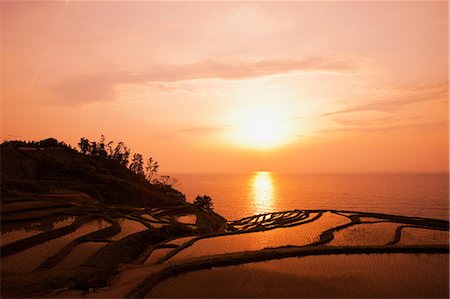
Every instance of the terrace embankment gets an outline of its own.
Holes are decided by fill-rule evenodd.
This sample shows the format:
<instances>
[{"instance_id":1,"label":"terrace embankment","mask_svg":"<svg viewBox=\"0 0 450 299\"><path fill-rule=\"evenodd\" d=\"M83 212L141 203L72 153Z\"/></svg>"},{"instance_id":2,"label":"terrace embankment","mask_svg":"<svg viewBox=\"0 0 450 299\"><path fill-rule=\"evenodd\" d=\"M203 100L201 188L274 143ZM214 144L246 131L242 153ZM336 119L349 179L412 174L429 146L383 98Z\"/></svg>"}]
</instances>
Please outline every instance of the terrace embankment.
<instances>
[{"instance_id":1,"label":"terrace embankment","mask_svg":"<svg viewBox=\"0 0 450 299\"><path fill-rule=\"evenodd\" d=\"M134 262L145 255L149 248L162 242L186 235L196 235L224 232L226 220L215 213L208 213L185 201L184 195L169 185L153 184L113 160L98 156L87 156L65 146L31 150L2 146L1 155L1 224L2 231L1 248L1 274L2 296L23 296L64 288L87 289L105 286L120 265ZM75 257L71 253L77 251L78 255L93 242L99 244L86 252L85 261L80 265L68 259ZM178 217L194 219L193 223L177 222Z\"/></svg>"}]
</instances>

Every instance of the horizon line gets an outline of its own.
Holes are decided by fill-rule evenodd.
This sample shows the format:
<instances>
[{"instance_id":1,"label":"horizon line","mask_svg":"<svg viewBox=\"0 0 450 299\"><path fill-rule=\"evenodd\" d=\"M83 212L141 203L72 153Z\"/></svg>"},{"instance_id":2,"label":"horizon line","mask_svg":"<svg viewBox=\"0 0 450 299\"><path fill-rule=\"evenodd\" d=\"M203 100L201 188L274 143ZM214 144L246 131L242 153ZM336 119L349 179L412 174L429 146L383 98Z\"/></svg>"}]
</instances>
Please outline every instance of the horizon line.
<instances>
[{"instance_id":1,"label":"horizon line","mask_svg":"<svg viewBox=\"0 0 450 299\"><path fill-rule=\"evenodd\" d=\"M422 171L355 171L333 172L304 172L282 171L260 170L249 170L251 171L237 172L175 172L169 172L175 175L243 175L256 173L261 172L265 172L284 175L339 175L372 175L376 174L383 175L381 174L388 175L403 174L407 175L408 174L412 175L417 174L443 174L450 175L450 170ZM169 173L168 171L164 173Z\"/></svg>"}]
</instances>

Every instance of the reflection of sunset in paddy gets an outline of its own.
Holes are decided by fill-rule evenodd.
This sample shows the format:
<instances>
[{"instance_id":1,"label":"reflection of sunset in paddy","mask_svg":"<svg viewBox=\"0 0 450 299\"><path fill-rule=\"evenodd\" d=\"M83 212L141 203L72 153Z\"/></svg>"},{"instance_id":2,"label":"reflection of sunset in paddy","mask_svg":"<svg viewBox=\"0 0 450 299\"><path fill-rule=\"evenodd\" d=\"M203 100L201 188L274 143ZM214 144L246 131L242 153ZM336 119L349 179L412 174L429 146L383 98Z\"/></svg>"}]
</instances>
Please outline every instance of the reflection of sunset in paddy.
<instances>
[{"instance_id":1,"label":"reflection of sunset in paddy","mask_svg":"<svg viewBox=\"0 0 450 299\"><path fill-rule=\"evenodd\" d=\"M268 212L273 210L274 206L275 192L272 180L271 173L263 171L261 172L256 172L252 178L251 192L251 196L255 209L254 213L263 213Z\"/></svg>"}]
</instances>

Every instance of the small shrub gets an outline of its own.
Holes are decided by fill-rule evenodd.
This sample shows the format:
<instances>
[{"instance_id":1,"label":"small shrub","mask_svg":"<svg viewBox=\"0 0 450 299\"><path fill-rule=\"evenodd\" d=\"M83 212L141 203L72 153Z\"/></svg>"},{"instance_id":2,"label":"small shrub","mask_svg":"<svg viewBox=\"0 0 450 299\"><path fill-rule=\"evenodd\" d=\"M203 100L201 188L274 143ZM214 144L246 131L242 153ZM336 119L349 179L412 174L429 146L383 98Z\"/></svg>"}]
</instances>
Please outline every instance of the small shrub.
<instances>
[{"instance_id":1,"label":"small shrub","mask_svg":"<svg viewBox=\"0 0 450 299\"><path fill-rule=\"evenodd\" d=\"M196 197L193 203L196 206L202 210L208 212L212 212L213 210L213 206L212 199L211 197L207 195L201 196L200 195Z\"/></svg>"}]
</instances>

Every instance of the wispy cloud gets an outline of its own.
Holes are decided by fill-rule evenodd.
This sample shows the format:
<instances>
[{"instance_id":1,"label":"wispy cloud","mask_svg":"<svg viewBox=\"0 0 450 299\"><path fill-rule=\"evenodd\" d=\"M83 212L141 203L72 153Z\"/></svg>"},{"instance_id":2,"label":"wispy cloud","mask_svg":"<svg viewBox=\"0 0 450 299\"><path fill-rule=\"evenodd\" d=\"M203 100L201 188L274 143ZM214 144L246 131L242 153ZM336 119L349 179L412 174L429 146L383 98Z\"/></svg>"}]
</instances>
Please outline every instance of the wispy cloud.
<instances>
[{"instance_id":1,"label":"wispy cloud","mask_svg":"<svg viewBox=\"0 0 450 299\"><path fill-rule=\"evenodd\" d=\"M448 121L437 121L435 122L409 123L403 124L392 124L376 126L347 126L338 128L330 129L323 129L318 132L325 133L348 132L358 132L362 133L377 132L386 132L400 130L406 130L408 129L416 131L421 130L429 131L436 130L448 130Z\"/></svg>"},{"instance_id":2,"label":"wispy cloud","mask_svg":"<svg viewBox=\"0 0 450 299\"><path fill-rule=\"evenodd\" d=\"M416 103L445 98L448 96L448 86L447 82L433 83L435 84L389 89L394 93L389 98L374 100L370 100L366 103L357 105L353 105L343 109L332 112L326 113L322 116L328 116L348 113L353 112L371 111L384 112L395 112L409 105Z\"/></svg>"},{"instance_id":3,"label":"wispy cloud","mask_svg":"<svg viewBox=\"0 0 450 299\"><path fill-rule=\"evenodd\" d=\"M166 84L189 80L208 79L235 80L300 72L312 72L317 71L347 74L353 72L358 66L358 61L345 56L331 56L327 57L314 57L295 60L290 59L249 61L245 62L227 61L213 61L209 60L185 65L158 65L148 66L145 71L139 72L101 72L93 74L79 75L66 79L54 86L53 91L56 95L58 103L72 105L80 105L91 103L114 101L115 97L115 88L121 84L129 84L144 85L165 91L171 91L175 88Z\"/></svg>"},{"instance_id":4,"label":"wispy cloud","mask_svg":"<svg viewBox=\"0 0 450 299\"><path fill-rule=\"evenodd\" d=\"M440 105L438 101L446 101L448 93L448 87L447 82L435 82L437 83L415 85L399 87L381 88L370 90L385 97L379 100L371 101L370 100L363 104L350 106L343 109L321 115L338 124L328 129L321 130L320 132L325 133L347 132L356 133L385 132L410 129L426 131L447 129L448 125L448 121L442 116L438 119L428 118L426 114L399 114L400 111L410 105L421 102L434 101L429 107L435 107L435 105ZM382 116L378 115L374 118L370 112L386 112ZM349 114L352 112L362 113L360 114Z\"/></svg>"},{"instance_id":5,"label":"wispy cloud","mask_svg":"<svg viewBox=\"0 0 450 299\"><path fill-rule=\"evenodd\" d=\"M60 25L62 19L69 5L69 1L65 0L63 8L62 8L60 13L57 18L49 39L46 46L42 57L39 61L37 66L33 74L33 76L31 82L31 87L33 87L38 77L42 67L45 61L47 60L49 52L51 47L54 42L56 34Z\"/></svg>"},{"instance_id":6,"label":"wispy cloud","mask_svg":"<svg viewBox=\"0 0 450 299\"><path fill-rule=\"evenodd\" d=\"M345 127L360 127L381 123L385 123L391 120L389 119L391 118L384 118L368 120L345 119L337 118L333 118L332 120L338 124Z\"/></svg>"}]
</instances>

